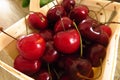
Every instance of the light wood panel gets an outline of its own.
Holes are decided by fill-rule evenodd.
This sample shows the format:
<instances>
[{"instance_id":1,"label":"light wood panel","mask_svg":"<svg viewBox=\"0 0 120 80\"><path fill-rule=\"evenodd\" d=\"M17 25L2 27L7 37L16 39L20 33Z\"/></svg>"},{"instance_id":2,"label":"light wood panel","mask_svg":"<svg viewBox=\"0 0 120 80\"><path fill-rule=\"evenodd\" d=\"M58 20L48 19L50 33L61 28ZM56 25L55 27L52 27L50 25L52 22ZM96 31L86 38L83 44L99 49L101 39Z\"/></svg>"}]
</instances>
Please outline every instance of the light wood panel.
<instances>
[{"instance_id":1,"label":"light wood panel","mask_svg":"<svg viewBox=\"0 0 120 80\"><path fill-rule=\"evenodd\" d=\"M22 2L22 0L0 0L0 26L3 26L4 28L5 29L13 24L23 17L28 13L28 8L22 8L21 4Z\"/></svg>"}]
</instances>

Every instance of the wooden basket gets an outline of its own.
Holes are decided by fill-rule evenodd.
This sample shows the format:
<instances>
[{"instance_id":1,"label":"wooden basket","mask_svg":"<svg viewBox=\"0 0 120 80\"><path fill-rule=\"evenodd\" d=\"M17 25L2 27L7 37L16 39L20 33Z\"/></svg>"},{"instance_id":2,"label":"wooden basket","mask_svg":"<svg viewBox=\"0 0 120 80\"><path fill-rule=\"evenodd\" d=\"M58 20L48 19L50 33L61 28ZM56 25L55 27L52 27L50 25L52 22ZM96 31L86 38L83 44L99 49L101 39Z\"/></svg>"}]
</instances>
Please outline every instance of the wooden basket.
<instances>
[{"instance_id":1,"label":"wooden basket","mask_svg":"<svg viewBox=\"0 0 120 80\"><path fill-rule=\"evenodd\" d=\"M15 58L18 54L18 52L16 48L16 41L8 36L2 33L0 33L0 80L19 80L17 79L24 80L33 80L33 79L22 73L18 71L13 68L13 62ZM107 54L102 66L102 75L96 80L113 80L114 76L116 63L118 50L119 37L120 33L120 25L118 24L111 24L110 26L112 30L112 34L109 45L108 44L107 50ZM13 25L11 26L7 29L5 31L9 34L17 38L18 37L22 35L26 34L25 22L25 18L22 18L22 19ZM117 12L118 13L114 16L113 21L120 22L120 4L115 2L105 7L106 18L107 20L108 21L113 12L115 7L116 7ZM104 6L105 5L108 3L109 3L109 1L89 0L84 0L80 3L86 5L87 5L90 10L98 11L102 8L96 3L99 3ZM32 7L32 10L30 7L30 10L37 11L39 11L46 15L47 12L49 8L50 8L55 5L52 2L41 8L39 8L38 3L35 3L36 5ZM104 22L105 20L105 15L100 15L99 17L101 22ZM95 69L95 77L98 74L99 70L97 69ZM58 0L58 1L60 4L62 0ZM76 0L77 2L78 4L80 0ZM37 9L33 7L36 7L37 5ZM56 1L54 1L55 3L56 5ZM35 0L30 0L33 1ZM31 2L30 4L32 4Z\"/></svg>"}]
</instances>

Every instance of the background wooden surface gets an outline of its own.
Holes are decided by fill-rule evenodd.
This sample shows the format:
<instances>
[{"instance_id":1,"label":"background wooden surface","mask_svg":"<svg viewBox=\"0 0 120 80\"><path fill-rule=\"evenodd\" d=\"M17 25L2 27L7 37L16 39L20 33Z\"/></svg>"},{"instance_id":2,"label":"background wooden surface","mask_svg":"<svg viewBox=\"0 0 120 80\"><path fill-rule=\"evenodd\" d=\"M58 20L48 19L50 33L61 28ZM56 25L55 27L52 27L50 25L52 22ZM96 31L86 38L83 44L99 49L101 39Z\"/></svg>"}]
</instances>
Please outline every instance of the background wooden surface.
<instances>
[{"instance_id":1,"label":"background wooden surface","mask_svg":"<svg viewBox=\"0 0 120 80\"><path fill-rule=\"evenodd\" d=\"M28 13L28 8L22 8L21 4L22 2L22 0L0 0L0 26L4 27L4 29L5 29L13 24L19 20L23 17Z\"/></svg>"},{"instance_id":2,"label":"background wooden surface","mask_svg":"<svg viewBox=\"0 0 120 80\"><path fill-rule=\"evenodd\" d=\"M22 0L0 0L0 26L1 26L5 29L12 25L23 17L28 14L28 8L22 8L21 4L22 2ZM115 79L113 80L120 80L120 66L119 68L120 64L120 46L118 50L119 50L117 61L117 63L115 75ZM1 69L0 72L0 78L1 76L4 77L8 77L3 74L7 74L5 75L9 74L10 76L10 74L5 71L1 72ZM10 78L13 76L11 74L11 77ZM2 73L3 75L1 75Z\"/></svg>"}]
</instances>

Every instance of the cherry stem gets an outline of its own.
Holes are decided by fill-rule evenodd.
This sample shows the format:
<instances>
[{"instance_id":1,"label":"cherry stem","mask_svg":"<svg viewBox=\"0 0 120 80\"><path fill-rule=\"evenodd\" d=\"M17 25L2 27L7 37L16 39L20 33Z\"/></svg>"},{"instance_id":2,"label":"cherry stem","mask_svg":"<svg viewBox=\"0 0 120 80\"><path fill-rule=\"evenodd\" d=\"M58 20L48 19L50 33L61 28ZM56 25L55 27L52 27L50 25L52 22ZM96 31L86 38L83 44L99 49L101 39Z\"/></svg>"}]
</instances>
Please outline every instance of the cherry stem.
<instances>
[{"instance_id":1,"label":"cherry stem","mask_svg":"<svg viewBox=\"0 0 120 80\"><path fill-rule=\"evenodd\" d=\"M65 27L63 22L62 19L61 15L60 14L60 18L62 25L64 31L65 31Z\"/></svg>"},{"instance_id":2,"label":"cherry stem","mask_svg":"<svg viewBox=\"0 0 120 80\"><path fill-rule=\"evenodd\" d=\"M77 71L76 75L81 78L90 80L97 79L101 76L102 72L102 59L100 59L100 71L98 75L98 76L91 78L88 77L83 75L78 72Z\"/></svg>"},{"instance_id":3,"label":"cherry stem","mask_svg":"<svg viewBox=\"0 0 120 80\"><path fill-rule=\"evenodd\" d=\"M25 21L26 29L26 33L28 36L28 22L26 17L25 16Z\"/></svg>"},{"instance_id":4,"label":"cherry stem","mask_svg":"<svg viewBox=\"0 0 120 80\"><path fill-rule=\"evenodd\" d=\"M61 13L58 9L56 12L57 15L59 15L62 25L64 32L65 30L65 28L63 23L62 18L60 14ZM57 0L56 0L57 4L59 4ZM53 1L53 3L55 7L55 3Z\"/></svg>"},{"instance_id":5,"label":"cherry stem","mask_svg":"<svg viewBox=\"0 0 120 80\"><path fill-rule=\"evenodd\" d=\"M1 27L0 26L0 31L7 35L15 40L16 40L18 39L14 37L2 30L4 29Z\"/></svg>"},{"instance_id":6,"label":"cherry stem","mask_svg":"<svg viewBox=\"0 0 120 80\"><path fill-rule=\"evenodd\" d=\"M117 14L116 6L114 6L114 10L111 15L108 21L109 22L113 20L113 19Z\"/></svg>"},{"instance_id":7,"label":"cherry stem","mask_svg":"<svg viewBox=\"0 0 120 80\"><path fill-rule=\"evenodd\" d=\"M51 75L50 65L51 64L47 63L48 71L49 75ZM52 76L50 76L50 80L52 80Z\"/></svg>"},{"instance_id":8,"label":"cherry stem","mask_svg":"<svg viewBox=\"0 0 120 80\"><path fill-rule=\"evenodd\" d=\"M79 2L79 6L83 0L79 0L78 4Z\"/></svg>"},{"instance_id":9,"label":"cherry stem","mask_svg":"<svg viewBox=\"0 0 120 80\"><path fill-rule=\"evenodd\" d=\"M58 80L60 79L60 77L56 70L54 68L53 70L56 75Z\"/></svg>"},{"instance_id":10,"label":"cherry stem","mask_svg":"<svg viewBox=\"0 0 120 80\"><path fill-rule=\"evenodd\" d=\"M97 13L95 11L91 10L90 11L94 13L97 21L98 21Z\"/></svg>"},{"instance_id":11,"label":"cherry stem","mask_svg":"<svg viewBox=\"0 0 120 80\"><path fill-rule=\"evenodd\" d=\"M84 55L83 54L83 49L82 42L82 38L80 32L77 27L76 23L73 21L73 23L75 27L79 34L80 38L80 51L81 49L80 56Z\"/></svg>"},{"instance_id":12,"label":"cherry stem","mask_svg":"<svg viewBox=\"0 0 120 80\"><path fill-rule=\"evenodd\" d=\"M106 7L104 7L99 3L96 4L99 5L103 11L105 16L105 23L106 21L106 13L104 8Z\"/></svg>"},{"instance_id":13,"label":"cherry stem","mask_svg":"<svg viewBox=\"0 0 120 80\"><path fill-rule=\"evenodd\" d=\"M120 24L120 22L104 22L106 23L101 23L104 24Z\"/></svg>"},{"instance_id":14,"label":"cherry stem","mask_svg":"<svg viewBox=\"0 0 120 80\"><path fill-rule=\"evenodd\" d=\"M108 3L101 8L98 12L98 15L101 11L102 10L109 5L115 1L112 1ZM98 5L100 3L95 3Z\"/></svg>"}]
</instances>

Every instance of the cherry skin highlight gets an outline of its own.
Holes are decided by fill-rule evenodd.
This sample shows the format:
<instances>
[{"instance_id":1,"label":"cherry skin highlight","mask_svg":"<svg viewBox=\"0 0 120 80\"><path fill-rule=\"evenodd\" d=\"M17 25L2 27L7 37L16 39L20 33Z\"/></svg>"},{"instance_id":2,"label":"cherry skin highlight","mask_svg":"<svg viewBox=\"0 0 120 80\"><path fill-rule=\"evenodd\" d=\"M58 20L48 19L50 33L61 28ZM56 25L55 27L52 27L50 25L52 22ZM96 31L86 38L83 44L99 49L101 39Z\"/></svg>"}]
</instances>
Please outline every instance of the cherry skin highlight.
<instances>
[{"instance_id":1,"label":"cherry skin highlight","mask_svg":"<svg viewBox=\"0 0 120 80\"><path fill-rule=\"evenodd\" d=\"M17 47L21 55L25 58L31 60L40 59L38 58L42 57L43 53L44 54L46 43L42 36L36 33L31 33L33 34L28 34L30 35L23 36L20 38L19 39L17 43Z\"/></svg>"},{"instance_id":2,"label":"cherry skin highlight","mask_svg":"<svg viewBox=\"0 0 120 80\"><path fill-rule=\"evenodd\" d=\"M31 25L29 26L36 29L43 29L47 28L48 24L48 22L47 17L42 14L43 13L37 12L33 12L35 13L30 13L27 20L29 21L27 22Z\"/></svg>"},{"instance_id":3,"label":"cherry skin highlight","mask_svg":"<svg viewBox=\"0 0 120 80\"><path fill-rule=\"evenodd\" d=\"M54 44L56 49L61 52L67 54L71 54L75 52L79 49L80 45L80 36L77 30L73 29L70 30L64 31L62 31L57 33L54 37Z\"/></svg>"}]
</instances>

